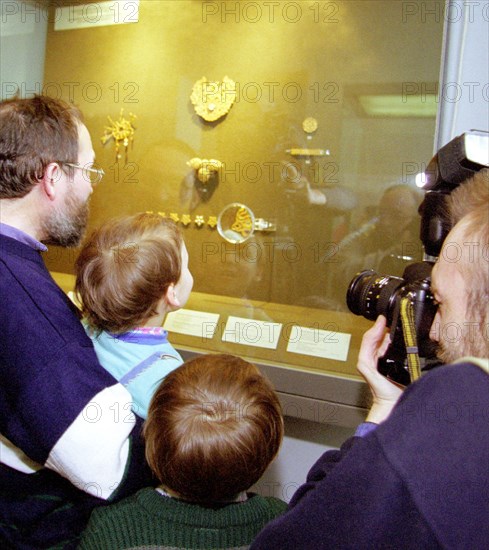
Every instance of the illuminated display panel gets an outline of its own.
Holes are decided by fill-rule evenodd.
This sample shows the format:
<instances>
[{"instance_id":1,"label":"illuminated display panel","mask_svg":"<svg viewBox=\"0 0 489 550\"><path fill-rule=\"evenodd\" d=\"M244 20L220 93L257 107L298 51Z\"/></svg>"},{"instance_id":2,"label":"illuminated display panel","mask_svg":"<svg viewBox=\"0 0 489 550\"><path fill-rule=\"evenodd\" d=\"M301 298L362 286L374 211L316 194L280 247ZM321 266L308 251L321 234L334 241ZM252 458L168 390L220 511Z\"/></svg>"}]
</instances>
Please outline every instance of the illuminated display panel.
<instances>
[{"instance_id":1,"label":"illuminated display panel","mask_svg":"<svg viewBox=\"0 0 489 550\"><path fill-rule=\"evenodd\" d=\"M195 336L195 315L177 319L181 332L172 332L170 340L181 348L238 353L259 362L356 378L355 363L361 336L370 323L349 313L344 295L357 270L370 268L386 274L401 276L404 266L421 256L417 224L415 178L432 156L435 129L436 99L444 18L442 2L434 2L434 12L422 9L425 3L381 1L221 2L143 0L125 3L125 12L112 14L124 25L86 24L55 31L53 9L47 41L44 92L76 102L81 108L92 136L98 163L107 174L93 195L89 230L110 217L142 211L161 212L178 220L188 248L195 286L185 310L220 315L214 333L206 325L201 336ZM215 225L222 210L234 201L248 207L262 227L241 244L224 241ZM133 113L134 139L125 152L122 145L117 163L113 139L102 145L105 126L122 114L128 121ZM45 257L50 270L70 274L77 252L52 248ZM97 3L79 8L75 17L96 20ZM136 22L130 19L136 3L139 9ZM213 121L217 111L222 108L227 112ZM197 88L196 106L190 99Z\"/></svg>"}]
</instances>

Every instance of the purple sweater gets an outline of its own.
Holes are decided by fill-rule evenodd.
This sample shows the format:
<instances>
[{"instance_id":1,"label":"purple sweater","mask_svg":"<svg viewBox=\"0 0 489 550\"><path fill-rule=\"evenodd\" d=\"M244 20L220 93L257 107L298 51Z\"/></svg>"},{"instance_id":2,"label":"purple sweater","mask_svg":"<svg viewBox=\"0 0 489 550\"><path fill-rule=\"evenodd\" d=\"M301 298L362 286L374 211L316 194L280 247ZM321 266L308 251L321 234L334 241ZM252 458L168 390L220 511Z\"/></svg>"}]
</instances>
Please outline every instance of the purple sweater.
<instances>
[{"instance_id":1,"label":"purple sweater","mask_svg":"<svg viewBox=\"0 0 489 550\"><path fill-rule=\"evenodd\" d=\"M126 495L150 483L149 471L145 465L142 442L139 436L141 424L130 411L132 402L130 395L98 362L91 342L78 319L75 308L54 281L44 265L40 253L27 243L0 234L0 546L19 549L43 548L57 544L69 546L85 526L92 508Z\"/></svg>"},{"instance_id":2,"label":"purple sweater","mask_svg":"<svg viewBox=\"0 0 489 550\"><path fill-rule=\"evenodd\" d=\"M295 494L286 513L265 527L252 546L252 550L387 549L480 549L489 547L489 375L477 366L461 363L435 369L407 388L388 420L364 438L352 437L339 450L326 452L311 469L306 482Z\"/></svg>"}]
</instances>

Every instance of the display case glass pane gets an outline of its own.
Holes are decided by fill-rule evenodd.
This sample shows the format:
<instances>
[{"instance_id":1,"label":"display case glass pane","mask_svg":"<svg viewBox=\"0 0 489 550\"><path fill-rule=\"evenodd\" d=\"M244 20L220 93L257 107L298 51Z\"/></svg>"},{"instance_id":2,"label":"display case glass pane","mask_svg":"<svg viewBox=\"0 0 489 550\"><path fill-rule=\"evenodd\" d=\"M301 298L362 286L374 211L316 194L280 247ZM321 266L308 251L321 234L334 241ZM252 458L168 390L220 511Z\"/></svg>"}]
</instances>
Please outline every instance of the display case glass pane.
<instances>
[{"instance_id":1,"label":"display case glass pane","mask_svg":"<svg viewBox=\"0 0 489 550\"><path fill-rule=\"evenodd\" d=\"M177 220L183 232L195 281L194 290L182 316L173 319L171 341L179 346L212 351L229 351L263 362L353 376L360 337L370 322L349 312L345 297L349 283L359 270L368 269L400 277L405 266L421 257L417 209L421 197L415 188L415 175L423 170L433 151L445 3L369 0L273 2L174 0L142 0L122 2L62 2L51 8L43 88L46 93L74 101L83 110L98 161L107 174L92 196L90 229L111 217L143 211L160 212ZM52 272L72 273L77 252L51 248L45 257ZM135 127L134 137L116 151L114 139L101 140L120 117ZM224 215L225 208L234 202L241 206ZM221 231L215 227L221 214ZM200 321L202 334L194 333Z\"/></svg>"}]
</instances>

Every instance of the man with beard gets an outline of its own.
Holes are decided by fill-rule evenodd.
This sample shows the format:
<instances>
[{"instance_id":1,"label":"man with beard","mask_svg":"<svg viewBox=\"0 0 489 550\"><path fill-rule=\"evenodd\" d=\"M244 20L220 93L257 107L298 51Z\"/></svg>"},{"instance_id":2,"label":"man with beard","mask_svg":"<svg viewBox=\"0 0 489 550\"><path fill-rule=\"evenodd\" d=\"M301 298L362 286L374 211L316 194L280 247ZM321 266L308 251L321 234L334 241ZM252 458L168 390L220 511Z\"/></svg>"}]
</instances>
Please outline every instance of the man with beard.
<instances>
[{"instance_id":1,"label":"man with beard","mask_svg":"<svg viewBox=\"0 0 489 550\"><path fill-rule=\"evenodd\" d=\"M141 425L131 412L132 401L129 392L99 365L91 343L80 322L76 309L54 281L45 266L40 253L48 248L43 243L75 247L81 240L87 223L89 198L93 190L92 183L104 174L93 167L94 153L90 137L79 110L61 101L41 96L30 99L15 99L0 103L0 508L0 546L21 549L56 547L73 548L94 507L130 494L149 482L139 435Z\"/></svg>"},{"instance_id":2,"label":"man with beard","mask_svg":"<svg viewBox=\"0 0 489 550\"><path fill-rule=\"evenodd\" d=\"M484 170L453 192L450 199L452 219L456 224L445 240L441 253L432 273L432 291L439 305L430 333L431 338L439 343L439 358L449 364L433 369L403 390L377 372L377 361L385 352L389 342L385 318L381 316L363 338L357 367L372 389L373 403L366 421L339 451L327 451L311 469L306 482L293 496L287 512L268 525L257 538L251 549L380 549L486 548L489 537L489 434L487 428L489 417L489 204L489 170Z\"/></svg>"}]
</instances>

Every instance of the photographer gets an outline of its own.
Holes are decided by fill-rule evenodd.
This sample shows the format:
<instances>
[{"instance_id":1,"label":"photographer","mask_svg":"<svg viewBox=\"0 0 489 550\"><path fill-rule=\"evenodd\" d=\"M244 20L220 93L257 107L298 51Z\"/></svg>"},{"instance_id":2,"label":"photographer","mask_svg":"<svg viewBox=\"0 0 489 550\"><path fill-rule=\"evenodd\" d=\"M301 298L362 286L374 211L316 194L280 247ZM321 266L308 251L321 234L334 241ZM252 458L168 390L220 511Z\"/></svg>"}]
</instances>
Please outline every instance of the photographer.
<instances>
[{"instance_id":1,"label":"photographer","mask_svg":"<svg viewBox=\"0 0 489 550\"><path fill-rule=\"evenodd\" d=\"M439 358L448 364L430 371L404 391L377 372L377 361L386 351L389 342L384 316L364 335L357 367L372 388L373 402L367 420L339 451L327 451L311 469L306 482L295 494L286 513L267 526L252 545L253 549L297 549L462 548L486 548L489 535L489 469L489 437L487 429L489 418L488 315L489 268L489 170L484 170L453 192L448 201L453 223L458 221L448 235L432 274L432 289L439 306L429 336L439 344Z\"/></svg>"}]
</instances>

